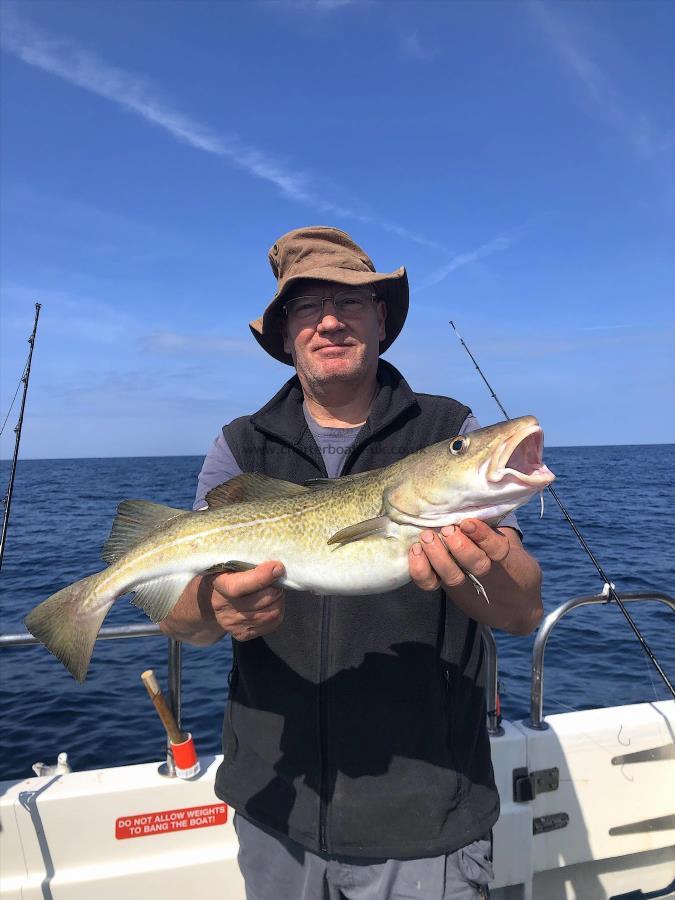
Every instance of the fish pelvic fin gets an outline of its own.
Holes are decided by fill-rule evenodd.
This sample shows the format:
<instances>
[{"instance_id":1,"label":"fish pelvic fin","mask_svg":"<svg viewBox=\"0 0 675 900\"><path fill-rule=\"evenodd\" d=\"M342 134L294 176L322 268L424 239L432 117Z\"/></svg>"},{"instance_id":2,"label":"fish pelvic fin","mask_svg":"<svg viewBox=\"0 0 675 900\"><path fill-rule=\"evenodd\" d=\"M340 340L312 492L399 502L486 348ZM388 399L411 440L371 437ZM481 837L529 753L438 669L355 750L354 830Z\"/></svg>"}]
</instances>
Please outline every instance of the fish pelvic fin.
<instances>
[{"instance_id":1,"label":"fish pelvic fin","mask_svg":"<svg viewBox=\"0 0 675 900\"><path fill-rule=\"evenodd\" d=\"M89 666L98 633L115 597L95 599L95 592L102 573L97 573L78 581L54 594L34 608L24 620L27 629L57 657L76 679L80 683L84 682Z\"/></svg>"},{"instance_id":2,"label":"fish pelvic fin","mask_svg":"<svg viewBox=\"0 0 675 900\"><path fill-rule=\"evenodd\" d=\"M177 509L143 500L124 500L118 505L116 517L113 523L112 529L101 554L103 560L110 565L154 530L177 516L185 514L185 510Z\"/></svg>"},{"instance_id":3,"label":"fish pelvic fin","mask_svg":"<svg viewBox=\"0 0 675 900\"><path fill-rule=\"evenodd\" d=\"M161 621L169 615L187 585L194 576L194 572L180 572L154 578L134 587L135 594L131 602L144 611L151 620L156 623Z\"/></svg>"},{"instance_id":4,"label":"fish pelvic fin","mask_svg":"<svg viewBox=\"0 0 675 900\"><path fill-rule=\"evenodd\" d=\"M202 575L215 574L219 574L225 572L231 572L229 573L250 571L251 569L256 568L256 564L243 561L235 560L229 560L229 561L219 564L214 565L207 570L201 573Z\"/></svg>"}]
</instances>

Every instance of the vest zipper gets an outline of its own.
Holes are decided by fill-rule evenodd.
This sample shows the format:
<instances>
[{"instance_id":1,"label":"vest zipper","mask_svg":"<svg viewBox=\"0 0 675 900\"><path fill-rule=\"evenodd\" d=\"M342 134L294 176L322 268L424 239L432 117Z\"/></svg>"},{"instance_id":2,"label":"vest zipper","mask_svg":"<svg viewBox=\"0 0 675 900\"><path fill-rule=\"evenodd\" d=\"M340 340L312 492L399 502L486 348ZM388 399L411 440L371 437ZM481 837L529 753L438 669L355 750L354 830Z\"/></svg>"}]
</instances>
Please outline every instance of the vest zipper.
<instances>
[{"instance_id":1,"label":"vest zipper","mask_svg":"<svg viewBox=\"0 0 675 900\"><path fill-rule=\"evenodd\" d=\"M458 804L462 794L462 786L458 768L455 743L455 734L452 713L452 702L451 697L452 681L452 677L449 664L443 661L443 680L444 702L446 717L446 738L448 742L448 749L452 768L455 774L455 793L456 801Z\"/></svg>"},{"instance_id":2,"label":"vest zipper","mask_svg":"<svg viewBox=\"0 0 675 900\"><path fill-rule=\"evenodd\" d=\"M234 653L232 665L227 677L228 691L227 717L232 741L230 757L234 757L238 753L239 742L238 737L234 728L233 717L233 697L236 691L239 673L236 653Z\"/></svg>"},{"instance_id":3,"label":"vest zipper","mask_svg":"<svg viewBox=\"0 0 675 900\"><path fill-rule=\"evenodd\" d=\"M327 817L328 795L330 785L328 763L329 736L328 731L329 716L328 707L328 691L326 675L327 665L330 619L330 596L322 596L322 609L319 678L319 724L320 746L320 799L319 822L319 850L324 853L327 849Z\"/></svg>"}]
</instances>

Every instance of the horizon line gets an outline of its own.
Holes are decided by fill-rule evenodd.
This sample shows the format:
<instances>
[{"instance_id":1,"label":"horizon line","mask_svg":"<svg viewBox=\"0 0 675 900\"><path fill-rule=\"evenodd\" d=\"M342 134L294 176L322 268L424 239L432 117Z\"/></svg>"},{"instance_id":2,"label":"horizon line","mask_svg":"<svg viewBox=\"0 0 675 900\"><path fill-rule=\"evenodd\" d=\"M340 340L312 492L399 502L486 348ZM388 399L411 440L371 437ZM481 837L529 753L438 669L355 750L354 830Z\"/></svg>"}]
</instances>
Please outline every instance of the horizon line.
<instances>
[{"instance_id":1,"label":"horizon line","mask_svg":"<svg viewBox=\"0 0 675 900\"><path fill-rule=\"evenodd\" d=\"M16 462L42 461L94 460L127 459L173 459L199 457L205 457L206 453L148 454L111 455L107 456L72 456L40 457L36 456L20 457ZM675 446L675 441L650 441L638 443L601 444L577 444L547 445L546 449L550 450L563 449L576 449L610 447L634 447L657 446L664 447ZM0 457L0 463L11 462L13 457Z\"/></svg>"}]
</instances>

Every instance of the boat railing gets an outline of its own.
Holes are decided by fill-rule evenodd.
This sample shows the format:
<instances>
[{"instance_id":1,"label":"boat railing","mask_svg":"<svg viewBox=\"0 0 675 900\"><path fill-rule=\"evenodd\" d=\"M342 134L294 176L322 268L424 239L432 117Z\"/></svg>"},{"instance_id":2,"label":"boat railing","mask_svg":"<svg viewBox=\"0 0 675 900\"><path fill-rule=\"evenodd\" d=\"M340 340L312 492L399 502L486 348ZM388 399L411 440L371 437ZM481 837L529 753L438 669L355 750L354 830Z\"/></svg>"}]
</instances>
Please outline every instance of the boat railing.
<instances>
[{"instance_id":1,"label":"boat railing","mask_svg":"<svg viewBox=\"0 0 675 900\"><path fill-rule=\"evenodd\" d=\"M497 737L504 734L504 730L501 725L501 716L499 698L498 652L495 639L489 626L482 626L481 631L486 662L485 688L487 712L487 729L490 736Z\"/></svg>"},{"instance_id":2,"label":"boat railing","mask_svg":"<svg viewBox=\"0 0 675 900\"><path fill-rule=\"evenodd\" d=\"M546 616L537 633L533 650L530 717L525 724L535 730L542 730L548 727L543 718L544 653L549 635L557 623L573 609L586 605L612 602L603 594L573 598L562 604ZM493 738L505 734L501 724L498 688L498 654L495 639L490 629L484 626L481 630L486 668L486 683L487 731ZM180 729L181 723L182 662L182 644L178 641L168 638L167 678L168 682L167 700ZM97 640L112 640L138 638L163 635L158 625L149 623L104 627L99 632ZM26 632L0 635L0 650L12 647L36 645L40 643L34 636ZM621 601L654 600L665 603L675 612L675 600L667 594L647 593L620 594ZM160 768L161 773L170 776L176 775L170 746L167 739L166 764Z\"/></svg>"},{"instance_id":3,"label":"boat railing","mask_svg":"<svg viewBox=\"0 0 675 900\"><path fill-rule=\"evenodd\" d=\"M483 626L481 630L486 661L486 695L488 732L493 736L503 735L498 698L498 660L496 642L489 628ZM179 728L181 727L182 657L182 643L168 638L167 678L168 682L167 701L175 717ZM163 635L158 625L149 622L142 624L136 624L106 627L100 629L97 640L112 640L136 638ZM9 634L0 634L0 650L12 647L37 645L41 642L28 632ZM167 740L166 757L166 764L161 767L161 773L171 776L175 775L173 759L169 742Z\"/></svg>"},{"instance_id":4,"label":"boat railing","mask_svg":"<svg viewBox=\"0 0 675 900\"><path fill-rule=\"evenodd\" d=\"M606 604L614 602L604 593L595 595L576 597L563 603L545 617L537 632L533 649L531 683L530 716L524 723L528 728L535 730L544 730L548 728L543 716L544 662L545 649L550 634L563 617L573 610L582 606L598 604ZM657 601L665 604L675 611L675 599L664 593L644 592L618 594L622 602L647 601Z\"/></svg>"},{"instance_id":5,"label":"boat railing","mask_svg":"<svg viewBox=\"0 0 675 900\"><path fill-rule=\"evenodd\" d=\"M159 625L149 622L145 624L127 625L101 628L96 640L109 640L162 635ZM0 634L0 649L19 646L39 645L40 641L28 632L9 634Z\"/></svg>"},{"instance_id":6,"label":"boat railing","mask_svg":"<svg viewBox=\"0 0 675 900\"><path fill-rule=\"evenodd\" d=\"M179 728L181 727L182 652L182 647L179 641L168 639L167 679L168 683L167 702L173 713ZM105 627L100 629L96 641L138 638L163 635L158 624L149 623ZM0 650L13 647L36 645L40 643L32 634L26 633L4 634L0 635ZM166 755L166 763L159 768L161 773L170 777L175 777L175 768L170 743L167 738Z\"/></svg>"}]
</instances>

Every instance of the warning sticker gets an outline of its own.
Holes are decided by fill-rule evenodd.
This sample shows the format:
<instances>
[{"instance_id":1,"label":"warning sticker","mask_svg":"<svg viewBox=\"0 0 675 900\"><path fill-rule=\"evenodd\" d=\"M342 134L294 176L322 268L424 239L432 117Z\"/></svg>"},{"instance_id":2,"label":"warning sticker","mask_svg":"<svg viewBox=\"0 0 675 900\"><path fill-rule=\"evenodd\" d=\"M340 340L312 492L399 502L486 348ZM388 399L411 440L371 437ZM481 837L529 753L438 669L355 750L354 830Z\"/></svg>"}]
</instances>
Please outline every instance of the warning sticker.
<instances>
[{"instance_id":1,"label":"warning sticker","mask_svg":"<svg viewBox=\"0 0 675 900\"><path fill-rule=\"evenodd\" d=\"M225 824L227 820L227 805L223 803L210 805L161 811L143 814L138 814L117 818L115 825L115 838L120 839L134 838L179 831L188 831L193 829Z\"/></svg>"}]
</instances>

